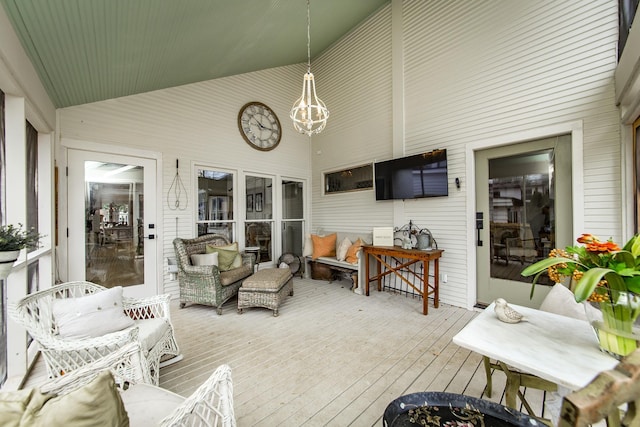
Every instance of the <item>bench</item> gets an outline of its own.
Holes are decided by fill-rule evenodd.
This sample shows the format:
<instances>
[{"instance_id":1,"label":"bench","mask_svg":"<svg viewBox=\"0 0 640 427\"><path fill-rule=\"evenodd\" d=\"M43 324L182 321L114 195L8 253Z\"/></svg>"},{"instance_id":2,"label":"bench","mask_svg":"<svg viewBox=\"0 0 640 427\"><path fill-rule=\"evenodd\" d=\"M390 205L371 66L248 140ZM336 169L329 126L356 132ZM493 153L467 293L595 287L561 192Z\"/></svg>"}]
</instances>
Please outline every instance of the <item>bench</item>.
<instances>
[{"instance_id":1,"label":"bench","mask_svg":"<svg viewBox=\"0 0 640 427\"><path fill-rule=\"evenodd\" d=\"M351 281L352 285L351 289L355 292L362 294L364 289L358 284L364 283L365 270L365 265L361 249L357 254L358 261L354 264L344 261L338 260L336 256L321 256L313 259L313 243L310 235L307 235L304 252L305 260L308 264L311 278L318 280L326 280L331 283L332 281L346 276ZM359 238L365 244L372 244L372 233L356 233L336 232L336 254L339 253L339 247L346 237L351 243L355 243ZM317 234L327 236L334 232L323 232Z\"/></svg>"}]
</instances>

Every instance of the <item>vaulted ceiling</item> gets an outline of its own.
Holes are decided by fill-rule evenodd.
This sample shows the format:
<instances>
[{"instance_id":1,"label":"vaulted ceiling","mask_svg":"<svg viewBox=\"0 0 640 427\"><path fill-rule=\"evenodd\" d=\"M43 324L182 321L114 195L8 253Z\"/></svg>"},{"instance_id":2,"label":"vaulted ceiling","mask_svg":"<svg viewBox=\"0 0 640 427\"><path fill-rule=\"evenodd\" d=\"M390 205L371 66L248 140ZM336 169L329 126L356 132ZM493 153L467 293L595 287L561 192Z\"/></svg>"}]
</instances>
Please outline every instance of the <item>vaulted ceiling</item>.
<instances>
[{"instance_id":1,"label":"vaulted ceiling","mask_svg":"<svg viewBox=\"0 0 640 427\"><path fill-rule=\"evenodd\" d=\"M22 44L55 106L66 107L280 66L307 62L307 4L305 0L0 0ZM326 49L390 0L313 0L311 4L311 59Z\"/></svg>"}]
</instances>

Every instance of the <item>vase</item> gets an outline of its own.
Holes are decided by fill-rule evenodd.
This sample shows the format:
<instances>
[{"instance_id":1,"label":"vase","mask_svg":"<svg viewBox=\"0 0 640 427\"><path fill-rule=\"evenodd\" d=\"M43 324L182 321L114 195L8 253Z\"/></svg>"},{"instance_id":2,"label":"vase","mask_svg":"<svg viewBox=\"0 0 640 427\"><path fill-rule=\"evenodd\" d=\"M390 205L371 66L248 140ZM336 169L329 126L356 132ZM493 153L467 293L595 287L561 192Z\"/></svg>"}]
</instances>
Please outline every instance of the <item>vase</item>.
<instances>
[{"instance_id":1,"label":"vase","mask_svg":"<svg viewBox=\"0 0 640 427\"><path fill-rule=\"evenodd\" d=\"M11 271L14 263L17 259L19 255L20 251L19 250L15 251L0 251L0 280L3 280L7 278Z\"/></svg>"},{"instance_id":2,"label":"vase","mask_svg":"<svg viewBox=\"0 0 640 427\"><path fill-rule=\"evenodd\" d=\"M607 289L606 292L602 291L601 295L605 296L605 301L589 302L585 307L587 316L597 336L601 350L619 359L631 353L640 346L640 325L638 321L640 310L640 295L629 292L617 291Z\"/></svg>"}]
</instances>

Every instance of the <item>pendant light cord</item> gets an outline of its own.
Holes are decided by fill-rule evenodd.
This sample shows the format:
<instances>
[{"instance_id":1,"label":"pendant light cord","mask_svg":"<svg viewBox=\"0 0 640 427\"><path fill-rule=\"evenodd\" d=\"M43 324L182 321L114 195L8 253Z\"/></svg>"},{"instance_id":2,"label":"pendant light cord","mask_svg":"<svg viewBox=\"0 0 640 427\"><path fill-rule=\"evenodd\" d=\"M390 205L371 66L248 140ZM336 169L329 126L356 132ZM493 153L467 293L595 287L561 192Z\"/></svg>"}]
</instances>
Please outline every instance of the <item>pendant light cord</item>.
<instances>
[{"instance_id":1,"label":"pendant light cord","mask_svg":"<svg viewBox=\"0 0 640 427\"><path fill-rule=\"evenodd\" d=\"M308 71L310 74L310 0L307 0L307 43L308 63Z\"/></svg>"}]
</instances>

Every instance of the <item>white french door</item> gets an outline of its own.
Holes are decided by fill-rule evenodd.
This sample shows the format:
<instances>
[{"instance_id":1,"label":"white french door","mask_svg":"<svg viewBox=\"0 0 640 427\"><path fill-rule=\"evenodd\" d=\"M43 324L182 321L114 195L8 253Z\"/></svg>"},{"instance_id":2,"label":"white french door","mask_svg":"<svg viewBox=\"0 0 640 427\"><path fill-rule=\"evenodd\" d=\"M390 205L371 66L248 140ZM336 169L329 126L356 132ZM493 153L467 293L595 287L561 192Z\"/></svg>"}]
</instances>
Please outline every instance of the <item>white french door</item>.
<instances>
[{"instance_id":1,"label":"white french door","mask_svg":"<svg viewBox=\"0 0 640 427\"><path fill-rule=\"evenodd\" d=\"M88 280L106 287L123 286L126 296L147 296L158 294L156 198L156 161L152 159L72 149L68 149L69 174L68 179L69 209L68 268L70 280Z\"/></svg>"}]
</instances>

